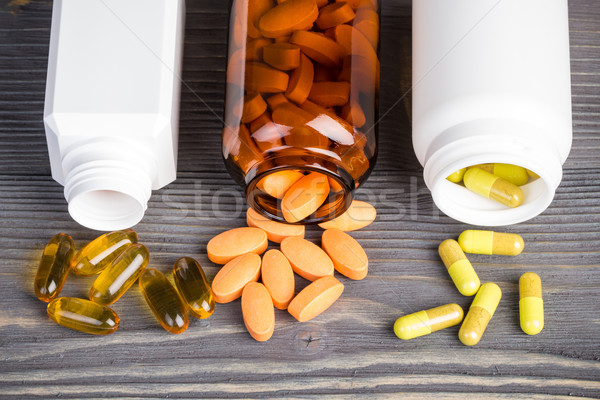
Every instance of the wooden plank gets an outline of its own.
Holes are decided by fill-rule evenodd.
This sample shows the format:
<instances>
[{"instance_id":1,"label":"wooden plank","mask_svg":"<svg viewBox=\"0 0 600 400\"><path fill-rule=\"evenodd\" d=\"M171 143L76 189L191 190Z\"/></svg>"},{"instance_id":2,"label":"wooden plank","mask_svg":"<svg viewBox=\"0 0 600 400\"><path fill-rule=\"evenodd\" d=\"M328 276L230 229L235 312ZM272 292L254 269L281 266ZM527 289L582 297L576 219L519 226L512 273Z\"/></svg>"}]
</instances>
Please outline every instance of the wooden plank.
<instances>
[{"instance_id":1,"label":"wooden plank","mask_svg":"<svg viewBox=\"0 0 600 400\"><path fill-rule=\"evenodd\" d=\"M457 341L457 327L405 343L393 335L392 324L401 315L452 301L466 308L471 300L456 293L435 251L439 242L468 228L438 212L422 180L422 170L412 150L406 100L397 101L406 92L409 73L410 1L385 1L382 23L382 90L380 102L379 157L375 171L356 197L373 203L379 209L377 222L352 234L364 246L370 260L370 273L364 281L342 280L346 286L343 296L326 314L300 325L287 312L277 311L275 334L268 343L255 343L244 330L239 302L217 306L215 314L207 320L193 320L184 335L169 335L157 325L136 286L113 306L123 321L118 333L107 337L91 337L56 326L45 316L45 306L33 296L32 281L43 246L58 230L71 233L79 247L98 234L80 226L70 219L60 185L51 179L42 121L51 1L12 2L0 6L0 304L0 398L229 398L270 397L385 398L401 395L408 398L549 399L600 397L600 271L600 75L600 3L593 0L570 2L574 132L573 149L564 169L564 179L546 213L505 230L522 234L526 242L525 252L516 258L471 256L482 280L499 282L504 298L480 345L466 349ZM151 249L151 265L167 273L177 257L188 255L198 259L211 279L219 269L206 258L206 242L221 230L244 225L245 202L242 191L229 176L221 160L220 139L228 15L226 2L188 1L183 79L178 180L153 194L144 220L136 227L141 241ZM518 322L518 277L531 269L543 277L547 327L536 338L522 334ZM94 278L69 277L63 294L85 298ZM321 229L308 227L307 238L318 242ZM297 277L298 289L308 283Z\"/></svg>"}]
</instances>

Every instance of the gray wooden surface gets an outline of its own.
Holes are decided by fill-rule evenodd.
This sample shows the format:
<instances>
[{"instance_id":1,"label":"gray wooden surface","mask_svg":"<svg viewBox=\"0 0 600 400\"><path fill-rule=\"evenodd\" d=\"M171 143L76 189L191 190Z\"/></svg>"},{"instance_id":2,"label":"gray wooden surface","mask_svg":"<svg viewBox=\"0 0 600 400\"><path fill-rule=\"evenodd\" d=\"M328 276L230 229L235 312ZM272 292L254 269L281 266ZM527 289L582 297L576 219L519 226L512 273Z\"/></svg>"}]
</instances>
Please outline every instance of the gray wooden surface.
<instances>
[{"instance_id":1,"label":"gray wooden surface","mask_svg":"<svg viewBox=\"0 0 600 400\"><path fill-rule=\"evenodd\" d=\"M523 235L526 242L524 254L514 258L475 256L471 257L483 281L498 282L505 296L481 343L472 349L459 344L456 327L404 343L391 332L396 317L451 301L467 307L470 299L457 294L435 251L441 240L458 235L466 226L439 213L432 204L411 147L410 128L401 96L400 76L410 70L400 48L410 37L410 5L405 1L384 1L382 34L382 91L379 159L372 176L357 197L375 203L380 216L369 228L353 233L371 258L368 278L357 282L342 278L346 288L340 300L326 313L308 323L297 323L288 313L277 311L275 333L268 343L256 343L244 330L239 301L219 306L209 320L192 319L189 329L181 335L169 335L155 322L136 286L114 305L123 322L118 332L106 337L95 337L68 330L52 323L46 316L45 306L33 294L32 281L42 249L49 238L60 230L72 234L78 246L98 235L70 220L60 185L51 179L42 121L51 6L51 1L2 0L0 8L0 398L151 398L300 397L317 396L345 398L366 396L434 399L547 398L600 397L600 2L594 0L570 1L574 133L573 150L564 167L564 179L551 206L541 216L506 229ZM151 265L167 272L177 257L188 255L198 259L211 279L219 269L205 257L207 240L223 230L244 225L242 192L227 175L219 151L228 16L225 1L189 1L186 29L178 180L153 195L144 220L135 228L151 252ZM521 333L518 322L518 277L525 271L535 271L543 277L547 327L533 338ZM69 277L63 294L85 297L93 278ZM317 241L320 229L311 226L306 236ZM298 278L299 288L307 284Z\"/></svg>"}]
</instances>

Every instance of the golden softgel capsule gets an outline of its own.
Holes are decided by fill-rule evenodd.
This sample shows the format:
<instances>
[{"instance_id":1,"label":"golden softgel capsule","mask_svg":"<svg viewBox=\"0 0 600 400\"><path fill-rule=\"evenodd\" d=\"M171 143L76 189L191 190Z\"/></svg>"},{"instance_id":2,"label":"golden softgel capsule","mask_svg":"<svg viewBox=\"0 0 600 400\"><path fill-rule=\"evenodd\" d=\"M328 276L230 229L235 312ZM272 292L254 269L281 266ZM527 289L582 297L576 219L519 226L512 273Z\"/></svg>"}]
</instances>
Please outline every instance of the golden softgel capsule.
<instances>
[{"instance_id":1,"label":"golden softgel capsule","mask_svg":"<svg viewBox=\"0 0 600 400\"><path fill-rule=\"evenodd\" d=\"M459 331L458 335L460 340L464 345L471 346L476 345L480 340L500 301L502 294L498 285L494 283L486 283L482 285L474 299Z\"/></svg>"},{"instance_id":2,"label":"golden softgel capsule","mask_svg":"<svg viewBox=\"0 0 600 400\"><path fill-rule=\"evenodd\" d=\"M72 268L75 273L80 276L91 276L99 273L113 261L128 246L137 242L137 234L131 229L116 231L105 234L95 239L89 243L76 254L72 264Z\"/></svg>"},{"instance_id":3,"label":"golden softgel capsule","mask_svg":"<svg viewBox=\"0 0 600 400\"><path fill-rule=\"evenodd\" d=\"M38 299L45 302L49 302L58 296L64 284L68 274L75 251L75 246L71 237L67 234L63 233L59 233L52 238L45 247L34 281L34 291Z\"/></svg>"},{"instance_id":4,"label":"golden softgel capsule","mask_svg":"<svg viewBox=\"0 0 600 400\"><path fill-rule=\"evenodd\" d=\"M105 306L83 299L67 297L61 297L54 300L48 304L47 310L49 317L58 324L62 326L89 334L104 335L113 333L118 329L120 320L117 314L111 309Z\"/></svg>"},{"instance_id":5,"label":"golden softgel capsule","mask_svg":"<svg viewBox=\"0 0 600 400\"><path fill-rule=\"evenodd\" d=\"M173 268L173 275L175 283L183 299L189 307L190 313L197 318L204 319L209 317L213 314L215 306L215 302L211 287L199 263L194 259L190 257L182 257L175 262Z\"/></svg>"},{"instance_id":6,"label":"golden softgel capsule","mask_svg":"<svg viewBox=\"0 0 600 400\"><path fill-rule=\"evenodd\" d=\"M464 174L465 174L466 170L466 168L463 168L459 170L454 172L447 177L446 179L454 183L458 183L462 182Z\"/></svg>"},{"instance_id":7,"label":"golden softgel capsule","mask_svg":"<svg viewBox=\"0 0 600 400\"><path fill-rule=\"evenodd\" d=\"M536 274L532 272L527 272L522 275L519 280L519 289L520 299L519 303L520 319L520 324L522 331L529 335L536 335L544 328L544 309L542 295L542 285L541 278Z\"/></svg>"},{"instance_id":8,"label":"golden softgel capsule","mask_svg":"<svg viewBox=\"0 0 600 400\"><path fill-rule=\"evenodd\" d=\"M506 255L515 256L521 253L524 247L524 242L521 236L517 234L480 230L466 230L459 235L458 242L462 250L467 253L491 255Z\"/></svg>"},{"instance_id":9,"label":"golden softgel capsule","mask_svg":"<svg viewBox=\"0 0 600 400\"><path fill-rule=\"evenodd\" d=\"M422 336L427 335L433 332L457 325L463 320L464 313L461 307L456 304L452 303L430 309L421 311L398 318L394 325L394 331L397 337L404 340L407 340Z\"/></svg>"},{"instance_id":10,"label":"golden softgel capsule","mask_svg":"<svg viewBox=\"0 0 600 400\"><path fill-rule=\"evenodd\" d=\"M114 303L134 284L148 264L149 258L149 253L146 247L141 244L135 244L129 246L106 268L102 271L91 287L89 295L90 300L100 304L107 305Z\"/></svg>"},{"instance_id":11,"label":"golden softgel capsule","mask_svg":"<svg viewBox=\"0 0 600 400\"><path fill-rule=\"evenodd\" d=\"M528 182L529 176L526 169L522 167L511 164L497 163L491 163L487 164L481 164L474 166L488 172L505 180L515 185L519 186L523 185Z\"/></svg>"},{"instance_id":12,"label":"golden softgel capsule","mask_svg":"<svg viewBox=\"0 0 600 400\"><path fill-rule=\"evenodd\" d=\"M467 189L473 192L494 200L512 208L520 206L523 201L523 192L519 187L501 178L479 168L474 167L468 169L463 177L463 181Z\"/></svg>"},{"instance_id":13,"label":"golden softgel capsule","mask_svg":"<svg viewBox=\"0 0 600 400\"><path fill-rule=\"evenodd\" d=\"M448 239L440 244L438 249L440 257L445 265L452 280L461 294L467 296L471 296L478 292L480 285L480 281L475 271L456 240Z\"/></svg>"},{"instance_id":14,"label":"golden softgel capsule","mask_svg":"<svg viewBox=\"0 0 600 400\"><path fill-rule=\"evenodd\" d=\"M140 277L139 284L142 293L147 303L157 319L164 329L171 333L177 334L183 332L187 329L189 322L186 308L176 289L172 285L164 274L154 268L147 268Z\"/></svg>"}]
</instances>

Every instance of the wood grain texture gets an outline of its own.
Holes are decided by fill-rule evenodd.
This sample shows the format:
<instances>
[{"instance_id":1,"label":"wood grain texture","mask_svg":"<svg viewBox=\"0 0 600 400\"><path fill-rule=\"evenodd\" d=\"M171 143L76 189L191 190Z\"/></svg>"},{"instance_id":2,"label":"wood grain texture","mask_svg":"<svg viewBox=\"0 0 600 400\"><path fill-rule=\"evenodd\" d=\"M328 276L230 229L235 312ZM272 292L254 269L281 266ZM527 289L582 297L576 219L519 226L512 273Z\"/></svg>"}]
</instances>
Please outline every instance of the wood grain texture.
<instances>
[{"instance_id":1,"label":"wood grain texture","mask_svg":"<svg viewBox=\"0 0 600 400\"><path fill-rule=\"evenodd\" d=\"M60 328L47 318L45 308L33 295L32 280L44 245L57 231L70 232L79 246L98 235L70 220L61 187L51 179L42 120L51 8L51 1L2 2L0 8L0 397L8 399L35 398L268 398L275 397L378 398L465 399L556 399L600 397L600 1L572 0L570 10L574 132L573 149L565 165L563 181L551 206L540 216L505 230L522 234L527 246L519 257L471 256L482 281L498 282L504 297L480 345L466 349L457 339L458 326L407 342L398 340L391 329L396 317L452 301L466 308L470 300L457 293L437 256L437 245L468 227L443 215L434 206L422 179L422 170L414 155L400 77L409 74L406 45L410 43L410 2L401 0L384 2L382 28L382 80L379 160L373 174L356 197L373 203L379 211L375 224L351 234L364 246L370 260L369 276L361 282L340 278L346 286L342 298L320 317L300 325L288 313L276 310L276 330L270 342L256 343L244 330L239 301L218 305L212 318L192 321L183 335L169 335L156 322L136 286L113 306L123 322L116 334L97 338ZM177 258L186 254L199 260L211 280L219 268L206 258L206 244L211 237L227 228L244 226L245 202L241 191L227 174L219 152L228 18L226 1L189 0L186 27L178 180L153 194L145 218L136 228L141 240L151 251L150 265L167 273ZM518 277L526 271L536 271L543 279L547 325L541 334L531 338L521 332L518 321ZM94 278L68 277L63 295L85 297ZM318 241L321 230L309 226L306 237ZM298 290L308 283L297 277Z\"/></svg>"}]
</instances>

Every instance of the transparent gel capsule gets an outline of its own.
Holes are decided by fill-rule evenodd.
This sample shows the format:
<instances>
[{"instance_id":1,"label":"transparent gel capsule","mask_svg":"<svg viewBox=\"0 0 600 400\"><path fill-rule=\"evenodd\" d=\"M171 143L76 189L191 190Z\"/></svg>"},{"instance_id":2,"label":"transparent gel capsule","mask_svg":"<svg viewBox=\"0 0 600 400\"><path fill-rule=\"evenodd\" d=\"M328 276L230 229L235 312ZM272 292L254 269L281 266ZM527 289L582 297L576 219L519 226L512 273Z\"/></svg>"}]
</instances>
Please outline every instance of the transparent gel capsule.
<instances>
[{"instance_id":1,"label":"transparent gel capsule","mask_svg":"<svg viewBox=\"0 0 600 400\"><path fill-rule=\"evenodd\" d=\"M149 253L146 247L140 244L135 244L127 247L108 267L103 270L93 284L89 296L90 300L100 304L107 305L111 304L118 300L135 282L139 277L147 266L149 259Z\"/></svg>"},{"instance_id":2,"label":"transparent gel capsule","mask_svg":"<svg viewBox=\"0 0 600 400\"><path fill-rule=\"evenodd\" d=\"M45 247L34 281L34 290L38 299L45 302L49 302L58 296L64 284L68 274L75 251L75 245L70 235L63 233L59 233L52 238Z\"/></svg>"},{"instance_id":3,"label":"transparent gel capsule","mask_svg":"<svg viewBox=\"0 0 600 400\"><path fill-rule=\"evenodd\" d=\"M177 291L163 273L154 268L149 268L144 271L139 280L140 289L147 303L157 319L164 329L171 333L177 334L183 332L187 329L189 322L186 307L179 295Z\"/></svg>"},{"instance_id":4,"label":"transparent gel capsule","mask_svg":"<svg viewBox=\"0 0 600 400\"><path fill-rule=\"evenodd\" d=\"M176 261L173 267L173 275L175 283L183 299L189 307L190 313L197 318L204 319L210 317L214 311L215 303L214 297L209 283L201 267L197 261L189 257L182 257Z\"/></svg>"},{"instance_id":5,"label":"transparent gel capsule","mask_svg":"<svg viewBox=\"0 0 600 400\"><path fill-rule=\"evenodd\" d=\"M110 334L114 332L118 329L120 320L117 314L111 309L105 306L83 299L67 297L61 297L54 300L48 304L47 311L50 318L60 325L75 330L90 334L103 335Z\"/></svg>"},{"instance_id":6,"label":"transparent gel capsule","mask_svg":"<svg viewBox=\"0 0 600 400\"><path fill-rule=\"evenodd\" d=\"M111 263L127 246L137 243L137 234L131 229L116 231L105 234L95 239L89 243L77 253L73 261L72 266L73 272L80 276L91 276L99 273Z\"/></svg>"}]
</instances>

